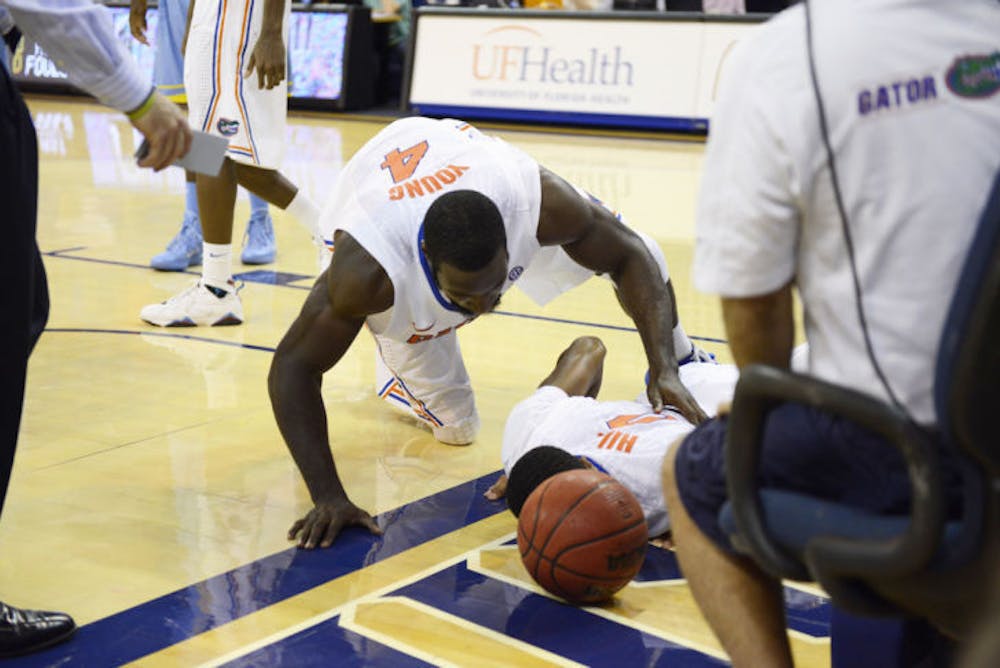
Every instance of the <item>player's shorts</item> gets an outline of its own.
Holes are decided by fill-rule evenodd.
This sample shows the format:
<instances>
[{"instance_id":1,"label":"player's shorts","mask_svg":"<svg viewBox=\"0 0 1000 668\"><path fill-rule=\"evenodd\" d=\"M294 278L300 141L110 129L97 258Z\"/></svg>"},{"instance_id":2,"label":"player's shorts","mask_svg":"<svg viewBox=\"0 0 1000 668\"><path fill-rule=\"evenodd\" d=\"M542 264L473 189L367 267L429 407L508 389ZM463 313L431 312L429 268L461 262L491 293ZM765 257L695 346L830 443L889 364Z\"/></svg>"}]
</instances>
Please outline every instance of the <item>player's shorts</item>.
<instances>
[{"instance_id":1,"label":"player's shorts","mask_svg":"<svg viewBox=\"0 0 1000 668\"><path fill-rule=\"evenodd\" d=\"M174 102L182 103L186 102L184 83L184 61L182 53L183 42L187 19L188 0L160 0L157 13L156 49L154 56L154 82L159 91Z\"/></svg>"},{"instance_id":2,"label":"player's shorts","mask_svg":"<svg viewBox=\"0 0 1000 668\"><path fill-rule=\"evenodd\" d=\"M908 512L911 498L909 480L902 456L879 436L849 420L797 404L785 404L773 409L766 422L758 476L761 486L795 492L850 505L877 514L904 514ZM727 498L724 458L724 445L727 426L727 418L715 418L703 423L687 436L676 452L675 479L685 509L703 533L724 550L734 553L728 537L719 525L718 515ZM953 512L961 507L961 477L957 463L946 448L942 448L941 476L949 493L949 507Z\"/></svg>"},{"instance_id":3,"label":"player's shorts","mask_svg":"<svg viewBox=\"0 0 1000 668\"><path fill-rule=\"evenodd\" d=\"M471 443L478 433L480 422L469 377L464 365L456 333L453 331L446 335L416 344L409 344L374 335L377 344L376 359L376 393L394 407L407 413L427 424L439 441L457 446Z\"/></svg>"},{"instance_id":4,"label":"player's shorts","mask_svg":"<svg viewBox=\"0 0 1000 668\"><path fill-rule=\"evenodd\" d=\"M259 88L257 70L248 78L242 77L261 30L264 3L247 0L195 0L184 66L184 80L189 104L189 120L193 128L228 138L230 142L228 156L236 161L268 169L278 169L283 155L287 113L287 78L271 90ZM290 3L285 2L284 39L287 45Z\"/></svg>"}]
</instances>

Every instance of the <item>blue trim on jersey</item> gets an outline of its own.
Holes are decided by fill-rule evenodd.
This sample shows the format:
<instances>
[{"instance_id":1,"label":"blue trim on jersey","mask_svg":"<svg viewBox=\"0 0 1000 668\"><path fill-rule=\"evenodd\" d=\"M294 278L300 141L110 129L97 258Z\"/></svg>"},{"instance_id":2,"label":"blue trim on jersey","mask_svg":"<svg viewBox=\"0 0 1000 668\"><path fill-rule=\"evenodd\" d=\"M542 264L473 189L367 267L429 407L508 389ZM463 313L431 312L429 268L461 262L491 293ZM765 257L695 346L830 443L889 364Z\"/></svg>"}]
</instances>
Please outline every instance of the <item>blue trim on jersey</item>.
<instances>
[{"instance_id":1,"label":"blue trim on jersey","mask_svg":"<svg viewBox=\"0 0 1000 668\"><path fill-rule=\"evenodd\" d=\"M423 251L424 235L424 226L421 224L418 235L418 246L417 250L423 272L428 282L428 284L435 298L442 307L449 311L461 313L461 310L445 298L440 292L435 282L432 270Z\"/></svg>"},{"instance_id":2,"label":"blue trim on jersey","mask_svg":"<svg viewBox=\"0 0 1000 668\"><path fill-rule=\"evenodd\" d=\"M693 117L665 117L549 111L522 109L508 109L454 105L426 104L411 100L410 105L419 115L473 119L494 119L546 123L661 130L694 134L706 134L709 124L708 119Z\"/></svg>"},{"instance_id":3,"label":"blue trim on jersey","mask_svg":"<svg viewBox=\"0 0 1000 668\"><path fill-rule=\"evenodd\" d=\"M250 110L245 101L244 92L244 85L245 77L242 76L246 54L250 41L250 26L254 9L254 0L250 0L246 21L243 26L243 34L245 37L244 47L240 57L240 64L237 76L239 80L239 97L242 108L245 115L244 124L253 154L250 157L258 164L260 164L259 153L252 132L252 125L250 121Z\"/></svg>"},{"instance_id":4,"label":"blue trim on jersey","mask_svg":"<svg viewBox=\"0 0 1000 668\"><path fill-rule=\"evenodd\" d=\"M209 124L211 117L214 103L219 93L215 83L216 79L215 74L216 70L219 66L216 56L218 51L219 29L222 18L222 2L217 5L217 18L214 31L212 53L211 81L212 91L209 101L206 107L206 114L201 129L204 133L209 131Z\"/></svg>"},{"instance_id":5,"label":"blue trim on jersey","mask_svg":"<svg viewBox=\"0 0 1000 668\"><path fill-rule=\"evenodd\" d=\"M581 455L580 457L585 460L589 463L596 469L602 473L607 475L611 475L602 465L590 457L589 456Z\"/></svg>"}]
</instances>

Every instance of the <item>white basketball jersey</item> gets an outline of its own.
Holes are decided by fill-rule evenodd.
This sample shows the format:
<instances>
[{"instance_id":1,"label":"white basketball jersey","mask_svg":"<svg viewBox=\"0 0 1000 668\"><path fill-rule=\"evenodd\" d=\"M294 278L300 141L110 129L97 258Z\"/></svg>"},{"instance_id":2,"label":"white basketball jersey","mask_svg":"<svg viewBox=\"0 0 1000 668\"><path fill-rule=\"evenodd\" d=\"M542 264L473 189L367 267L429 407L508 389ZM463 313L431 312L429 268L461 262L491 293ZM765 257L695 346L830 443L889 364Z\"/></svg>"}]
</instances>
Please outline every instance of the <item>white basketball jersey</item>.
<instances>
[{"instance_id":1,"label":"white basketball jersey","mask_svg":"<svg viewBox=\"0 0 1000 668\"><path fill-rule=\"evenodd\" d=\"M418 344L448 333L470 321L438 291L429 263L420 251L423 218L431 204L441 195L461 189L474 190L490 198L501 213L505 226L509 259L508 274L503 290L531 278L526 272L537 256L546 260L561 253L569 270L563 288L568 289L592 274L571 261L559 247L541 250L536 237L541 201L539 166L529 155L499 139L487 136L462 120L411 117L390 124L364 146L346 165L321 216L320 229L328 243L337 229L349 233L385 270L394 286L394 307L368 318L367 324L374 333L395 340Z\"/></svg>"},{"instance_id":2,"label":"white basketball jersey","mask_svg":"<svg viewBox=\"0 0 1000 668\"><path fill-rule=\"evenodd\" d=\"M695 427L673 409L655 414L648 403L629 401L605 402L578 396L571 397L557 387L544 386L513 409L506 423L501 454L505 472L509 474L515 463L523 454L536 447L550 445L589 459L594 465L619 481L636 496L645 513L650 537L660 535L670 527L663 496L661 476L663 460L672 445ZM714 416L720 402L731 400L738 374L735 366L704 363L690 363L680 367L681 380L706 412Z\"/></svg>"},{"instance_id":3,"label":"white basketball jersey","mask_svg":"<svg viewBox=\"0 0 1000 668\"><path fill-rule=\"evenodd\" d=\"M287 77L273 89L259 88L257 69L247 78L244 74L263 27L264 3L248 0L191 0L194 4L184 60L184 80L189 108L189 121L192 127L229 139L228 157L239 162L270 169L277 169L281 164L284 152L287 109ZM291 1L284 0L283 39L287 45L290 20Z\"/></svg>"}]
</instances>

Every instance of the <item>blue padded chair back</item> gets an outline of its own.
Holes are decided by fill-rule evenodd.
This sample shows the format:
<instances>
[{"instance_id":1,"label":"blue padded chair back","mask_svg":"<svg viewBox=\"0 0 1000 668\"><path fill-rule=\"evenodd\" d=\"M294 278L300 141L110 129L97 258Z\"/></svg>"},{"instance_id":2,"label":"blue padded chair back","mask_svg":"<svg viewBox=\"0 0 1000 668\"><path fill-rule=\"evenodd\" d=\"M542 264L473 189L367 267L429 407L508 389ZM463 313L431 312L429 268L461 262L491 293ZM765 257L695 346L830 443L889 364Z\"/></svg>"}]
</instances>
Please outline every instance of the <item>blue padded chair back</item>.
<instances>
[{"instance_id":1,"label":"blue padded chair back","mask_svg":"<svg viewBox=\"0 0 1000 668\"><path fill-rule=\"evenodd\" d=\"M941 429L946 439L954 446L986 468L992 477L1000 476L1000 430L994 413L1000 405L1000 174L998 174L983 212L955 292L940 342L935 379L935 402Z\"/></svg>"},{"instance_id":2,"label":"blue padded chair back","mask_svg":"<svg viewBox=\"0 0 1000 668\"><path fill-rule=\"evenodd\" d=\"M983 210L954 293L939 348L935 380L935 400L945 444L961 453L965 501L961 519L944 524L944 492L938 472L936 439L916 428L907 416L894 407L857 392L770 367L744 368L737 389L727 436L726 461L730 501L719 518L738 550L751 554L763 569L779 577L819 580L841 606L870 614L890 614L899 609L872 590L873 583L899 581L931 571L942 576L956 601L974 599L966 588L989 560L983 551L997 542L998 495L992 487L1000 469L1000 432L993 414L1000 405L1000 173ZM757 487L756 475L763 421L769 408L783 401L802 403L840 414L881 434L903 452L914 491L910 514L895 517L868 515L829 501Z\"/></svg>"}]
</instances>

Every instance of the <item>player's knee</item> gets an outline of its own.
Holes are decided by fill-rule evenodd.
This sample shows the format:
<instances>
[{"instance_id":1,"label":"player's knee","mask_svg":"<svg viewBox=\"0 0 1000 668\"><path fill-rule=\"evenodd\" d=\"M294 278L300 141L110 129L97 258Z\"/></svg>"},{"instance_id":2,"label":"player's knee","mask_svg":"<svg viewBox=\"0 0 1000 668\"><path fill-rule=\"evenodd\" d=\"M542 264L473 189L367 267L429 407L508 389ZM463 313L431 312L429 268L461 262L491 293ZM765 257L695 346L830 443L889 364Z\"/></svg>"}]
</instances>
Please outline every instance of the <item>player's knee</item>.
<instances>
[{"instance_id":1,"label":"player's knee","mask_svg":"<svg viewBox=\"0 0 1000 668\"><path fill-rule=\"evenodd\" d=\"M595 336L580 336L572 342L571 347L581 353L603 356L607 351L601 339Z\"/></svg>"},{"instance_id":2,"label":"player's knee","mask_svg":"<svg viewBox=\"0 0 1000 668\"><path fill-rule=\"evenodd\" d=\"M480 426L480 420L477 413L454 423L433 428L433 433L436 439L444 444L460 446L471 444L477 437Z\"/></svg>"}]
</instances>

